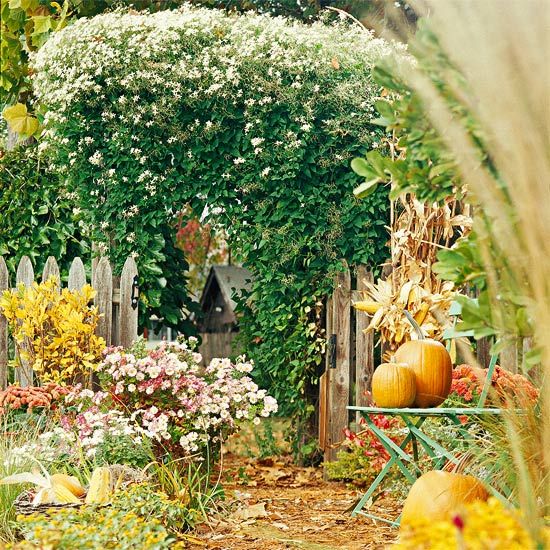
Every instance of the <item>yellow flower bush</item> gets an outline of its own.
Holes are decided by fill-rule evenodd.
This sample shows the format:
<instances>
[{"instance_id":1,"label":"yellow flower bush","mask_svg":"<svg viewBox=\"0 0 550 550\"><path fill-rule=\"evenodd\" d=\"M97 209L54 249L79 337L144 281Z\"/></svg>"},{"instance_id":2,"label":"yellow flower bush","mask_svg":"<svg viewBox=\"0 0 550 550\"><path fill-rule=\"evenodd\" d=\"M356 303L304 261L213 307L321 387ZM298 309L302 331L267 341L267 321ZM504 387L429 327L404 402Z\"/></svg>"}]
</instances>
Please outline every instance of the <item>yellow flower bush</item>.
<instances>
[{"instance_id":1,"label":"yellow flower bush","mask_svg":"<svg viewBox=\"0 0 550 550\"><path fill-rule=\"evenodd\" d=\"M427 520L420 521L402 530L398 542L392 546L392 550L498 550L502 549L511 550L534 550L539 547L520 522L521 515L518 511L505 508L501 502L494 498L490 498L487 502L477 501L466 506L462 511L458 512L454 520L436 522ZM547 546L550 541L550 528L546 527L541 535Z\"/></svg>"},{"instance_id":2,"label":"yellow flower bush","mask_svg":"<svg viewBox=\"0 0 550 550\"><path fill-rule=\"evenodd\" d=\"M28 287L21 285L16 289L4 291L0 299L0 309L7 319L21 359L29 363L42 382L68 383L73 381L80 375L91 372L99 363L105 344L104 339L94 334L100 315L96 307L89 305L96 293L90 285L85 285L80 291L65 289L60 290L57 280L52 276L48 281Z\"/></svg>"}]
</instances>

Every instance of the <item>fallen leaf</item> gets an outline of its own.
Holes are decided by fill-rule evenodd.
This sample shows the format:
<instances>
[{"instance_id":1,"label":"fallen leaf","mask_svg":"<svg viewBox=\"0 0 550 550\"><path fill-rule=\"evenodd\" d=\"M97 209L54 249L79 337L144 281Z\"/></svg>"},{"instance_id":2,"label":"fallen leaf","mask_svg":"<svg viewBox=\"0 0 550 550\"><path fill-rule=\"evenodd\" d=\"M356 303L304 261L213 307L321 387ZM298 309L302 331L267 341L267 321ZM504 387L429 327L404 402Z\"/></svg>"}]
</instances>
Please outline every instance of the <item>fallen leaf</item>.
<instances>
[{"instance_id":1,"label":"fallen leaf","mask_svg":"<svg viewBox=\"0 0 550 550\"><path fill-rule=\"evenodd\" d=\"M289 479L293 476L290 472L276 468L262 468L262 474L263 480L267 483L274 483L279 481L283 479Z\"/></svg>"},{"instance_id":2,"label":"fallen leaf","mask_svg":"<svg viewBox=\"0 0 550 550\"><path fill-rule=\"evenodd\" d=\"M268 514L265 508L265 502L261 502L259 503L239 508L232 516L235 520L244 521L261 517L267 517Z\"/></svg>"},{"instance_id":3,"label":"fallen leaf","mask_svg":"<svg viewBox=\"0 0 550 550\"><path fill-rule=\"evenodd\" d=\"M276 522L272 523L273 526L285 531L289 530L289 526L284 523L280 522Z\"/></svg>"}]
</instances>

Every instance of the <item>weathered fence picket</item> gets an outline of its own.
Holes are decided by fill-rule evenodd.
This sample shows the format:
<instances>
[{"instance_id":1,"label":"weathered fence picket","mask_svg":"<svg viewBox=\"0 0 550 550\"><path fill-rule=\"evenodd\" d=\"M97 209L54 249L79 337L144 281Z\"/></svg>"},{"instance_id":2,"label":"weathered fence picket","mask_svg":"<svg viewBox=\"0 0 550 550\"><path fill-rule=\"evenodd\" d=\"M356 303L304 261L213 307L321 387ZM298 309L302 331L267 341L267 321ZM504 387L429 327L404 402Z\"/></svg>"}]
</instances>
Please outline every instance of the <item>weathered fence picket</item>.
<instances>
[{"instance_id":1,"label":"weathered fence picket","mask_svg":"<svg viewBox=\"0 0 550 550\"><path fill-rule=\"evenodd\" d=\"M26 287L30 287L34 281L34 270L30 258L27 256L23 256L19 263L16 274L16 286L22 284ZM16 346L16 356L21 366L15 371L15 380L22 386L32 385L33 381L33 372L27 361L20 357ZM26 344L22 342L21 346L24 348Z\"/></svg>"},{"instance_id":2,"label":"weathered fence picket","mask_svg":"<svg viewBox=\"0 0 550 550\"><path fill-rule=\"evenodd\" d=\"M73 259L69 271L68 282L67 287L71 290L79 290L86 285L86 279L85 268L83 263L81 259L78 257Z\"/></svg>"},{"instance_id":3,"label":"weathered fence picket","mask_svg":"<svg viewBox=\"0 0 550 550\"><path fill-rule=\"evenodd\" d=\"M137 267L133 258L128 257L123 267L120 282L119 326L120 328L119 332L120 344L125 347L130 346L136 338L138 327L138 279L138 274Z\"/></svg>"},{"instance_id":4,"label":"weathered fence picket","mask_svg":"<svg viewBox=\"0 0 550 550\"><path fill-rule=\"evenodd\" d=\"M129 257L126 261L120 278L113 276L111 266L107 258L101 258L96 264L93 274L92 285L97 292L93 302L98 308L101 315L96 331L98 335L103 337L108 345L117 345L130 346L137 337L138 325L138 271L134 259ZM5 388L8 382L9 333L6 319L0 312L0 388ZM67 288L71 290L80 290L86 283L86 274L84 264L78 257L73 260L69 272ZM24 256L19 263L16 274L15 285L23 284L28 287L32 285L35 279L35 274L30 258ZM22 365L15 370L16 381L23 386L33 384L33 372L29 365L22 361ZM45 263L41 280L46 281L53 275L60 284L60 271L56 259L50 256ZM9 282L9 274L5 260L0 255L0 293L11 288Z\"/></svg>"},{"instance_id":5,"label":"weathered fence picket","mask_svg":"<svg viewBox=\"0 0 550 550\"><path fill-rule=\"evenodd\" d=\"M349 424L349 414L346 407L351 404L364 405L368 403L368 393L374 369L374 342L373 335L364 332L370 321L368 316L361 314L356 316L351 303L363 299L363 292L367 281L372 281L372 273L364 266L358 266L355 276L356 289L352 290L352 282L349 270L339 273L335 280L335 289L331 297L327 299L326 316L327 351L325 372L321 375L319 383L319 445L324 451L325 461L335 460L337 449L333 446L343 440L343 431Z\"/></svg>"},{"instance_id":6,"label":"weathered fence picket","mask_svg":"<svg viewBox=\"0 0 550 550\"><path fill-rule=\"evenodd\" d=\"M59 287L61 283L60 272L57 262L53 256L49 256L43 269L42 282L48 281L47 280L52 277L56 277L55 278Z\"/></svg>"},{"instance_id":7,"label":"weathered fence picket","mask_svg":"<svg viewBox=\"0 0 550 550\"><path fill-rule=\"evenodd\" d=\"M96 289L95 303L101 315L96 331L97 335L103 337L107 345L110 346L112 342L113 297L113 279L111 266L107 258L101 258L93 274L92 286Z\"/></svg>"},{"instance_id":8,"label":"weathered fence picket","mask_svg":"<svg viewBox=\"0 0 550 550\"><path fill-rule=\"evenodd\" d=\"M342 431L348 424L348 408L350 397L350 378L351 350L350 346L351 324L350 314L351 304L351 282L349 270L344 271L336 276L336 285L332 299L333 303L332 310L332 327L331 364L329 370L329 380L327 408L330 413L328 420L328 428L326 458L333 460L337 451L331 446L342 439Z\"/></svg>"},{"instance_id":9,"label":"weathered fence picket","mask_svg":"<svg viewBox=\"0 0 550 550\"><path fill-rule=\"evenodd\" d=\"M359 314L355 311L355 363L356 367L355 388L355 405L360 406L368 406L368 393L371 389L371 382L374 371L374 334L365 332L370 322L371 317L364 314ZM352 303L363 300L364 296L362 291L366 290L366 282L373 282L373 277L372 272L369 272L365 266L358 266L356 274L357 286L357 290L352 292ZM360 421L360 416L357 412L356 419L356 423Z\"/></svg>"}]
</instances>

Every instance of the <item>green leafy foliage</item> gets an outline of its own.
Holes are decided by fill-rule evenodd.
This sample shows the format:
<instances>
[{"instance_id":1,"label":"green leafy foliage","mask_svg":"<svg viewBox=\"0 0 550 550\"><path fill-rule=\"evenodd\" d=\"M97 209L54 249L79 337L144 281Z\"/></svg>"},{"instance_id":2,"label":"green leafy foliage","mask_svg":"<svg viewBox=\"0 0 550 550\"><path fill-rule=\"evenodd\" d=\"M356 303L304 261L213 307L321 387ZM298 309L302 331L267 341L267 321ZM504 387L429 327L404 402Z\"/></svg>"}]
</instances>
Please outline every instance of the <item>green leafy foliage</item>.
<instances>
[{"instance_id":1,"label":"green leafy foliage","mask_svg":"<svg viewBox=\"0 0 550 550\"><path fill-rule=\"evenodd\" d=\"M67 191L58 175L50 170L44 157L39 154L37 145L30 146L3 153L0 157L0 253L6 259L10 273L15 273L19 261L23 255L29 255L37 273L41 272L48 255L54 256L58 261L62 274L67 275L71 260L77 256L85 257L90 253L85 236L85 228L73 197Z\"/></svg>"},{"instance_id":2,"label":"green leafy foliage","mask_svg":"<svg viewBox=\"0 0 550 550\"><path fill-rule=\"evenodd\" d=\"M143 468L153 460L153 452L151 443L149 439L143 438L138 445L132 437L124 435L114 436L108 432L102 442L97 448L96 452L93 458L94 464L101 465L118 464L122 464L139 469Z\"/></svg>"},{"instance_id":3,"label":"green leafy foliage","mask_svg":"<svg viewBox=\"0 0 550 550\"><path fill-rule=\"evenodd\" d=\"M460 200L463 196L463 182L455 161L442 136L436 131L427 115L428 108L408 82L407 73L410 68L410 59L395 57L388 57L374 68L373 75L376 82L385 88L387 95L374 103L379 115L376 122L397 139L397 148L404 153L394 160L374 152L369 153L366 158L353 159L352 168L367 181L354 191L359 196L363 196L374 188L379 182L392 184L390 198L395 198L405 192L414 193L421 201L440 202L452 195ZM465 92L464 80L444 53L425 20L420 20L419 29L411 46L411 52L422 70L444 97L453 111L471 131L473 140L482 143L470 113L458 99L458 94ZM480 160L487 159L480 148Z\"/></svg>"},{"instance_id":4,"label":"green leafy foliage","mask_svg":"<svg viewBox=\"0 0 550 550\"><path fill-rule=\"evenodd\" d=\"M19 522L27 543L21 542L14 547L21 550L39 547L52 547L61 550L69 550L77 547L86 550L92 550L98 548L128 550L135 548L152 548L159 549L172 548L175 541L157 518L141 514L148 512L147 508L136 511L129 509L127 502L122 497L119 506L116 502L110 506L85 505L78 508L60 508L51 514L35 513L21 518Z\"/></svg>"},{"instance_id":5,"label":"green leafy foliage","mask_svg":"<svg viewBox=\"0 0 550 550\"><path fill-rule=\"evenodd\" d=\"M247 354L255 360L261 381L280 402L284 413L307 410L306 394L319 375L324 344L322 299L330 290L332 277L343 263L377 265L385 255L387 202L382 192L360 202L351 194L357 180L348 168L351 157L370 148L381 132L371 124L369 106L377 90L371 79L372 60L391 51L385 41L367 39L364 33L343 23L331 27L320 22L307 26L265 16L227 16L222 12L188 7L178 12L161 12L153 15L111 14L77 22L54 37L37 55L35 84L39 99L49 107L48 144L81 204L92 229L93 240L117 262L133 253L136 257L148 305L166 303L163 293L183 287L181 278L166 277L166 228L176 221L177 206L189 203L197 214L208 208L209 218L227 228L228 241L235 257L254 273L251 293L240 300L242 336ZM75 71L71 83L64 76L67 70Z\"/></svg>"},{"instance_id":6,"label":"green leafy foliage","mask_svg":"<svg viewBox=\"0 0 550 550\"><path fill-rule=\"evenodd\" d=\"M1 21L0 28L1 32L0 51L1 55L0 88L0 105L17 102L22 94L26 94L31 90L29 67L29 56L46 42L51 32L62 29L67 23L69 4L68 0L60 3L40 0L1 0L0 7Z\"/></svg>"}]
</instances>

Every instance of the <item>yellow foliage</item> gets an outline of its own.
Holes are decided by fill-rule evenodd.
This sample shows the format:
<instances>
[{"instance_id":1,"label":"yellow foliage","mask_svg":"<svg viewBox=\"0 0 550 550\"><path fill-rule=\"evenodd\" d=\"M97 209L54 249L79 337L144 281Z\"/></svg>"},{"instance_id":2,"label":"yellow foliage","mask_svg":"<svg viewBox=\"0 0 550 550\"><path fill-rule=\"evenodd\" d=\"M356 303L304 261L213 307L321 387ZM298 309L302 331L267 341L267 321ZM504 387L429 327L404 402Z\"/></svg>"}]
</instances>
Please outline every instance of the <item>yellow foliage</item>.
<instances>
[{"instance_id":1,"label":"yellow foliage","mask_svg":"<svg viewBox=\"0 0 550 550\"><path fill-rule=\"evenodd\" d=\"M28 113L26 105L17 102L16 104L5 108L3 112L3 116L12 130L24 137L29 137L36 133L39 129L39 123L37 118Z\"/></svg>"},{"instance_id":2,"label":"yellow foliage","mask_svg":"<svg viewBox=\"0 0 550 550\"><path fill-rule=\"evenodd\" d=\"M100 315L96 307L89 305L96 293L90 285L86 285L79 291L64 289L60 290L56 279L52 276L48 281L28 287L21 285L16 290L6 291L0 296L0 309L7 319L21 359L28 362L43 382L68 383L74 381L78 376L90 373L99 363L106 341L94 334Z\"/></svg>"},{"instance_id":3,"label":"yellow foliage","mask_svg":"<svg viewBox=\"0 0 550 550\"><path fill-rule=\"evenodd\" d=\"M505 508L501 502L494 498L490 498L487 502L477 501L466 505L463 510L457 511L456 524L452 520L438 521L419 520L401 531L399 541L390 548L394 550L484 550L488 549L525 550L536 550L538 542L544 541L547 545L550 541L550 528L545 527L540 534L539 541L535 541L521 523L521 515L519 511ZM456 525L462 525L461 529Z\"/></svg>"}]
</instances>

